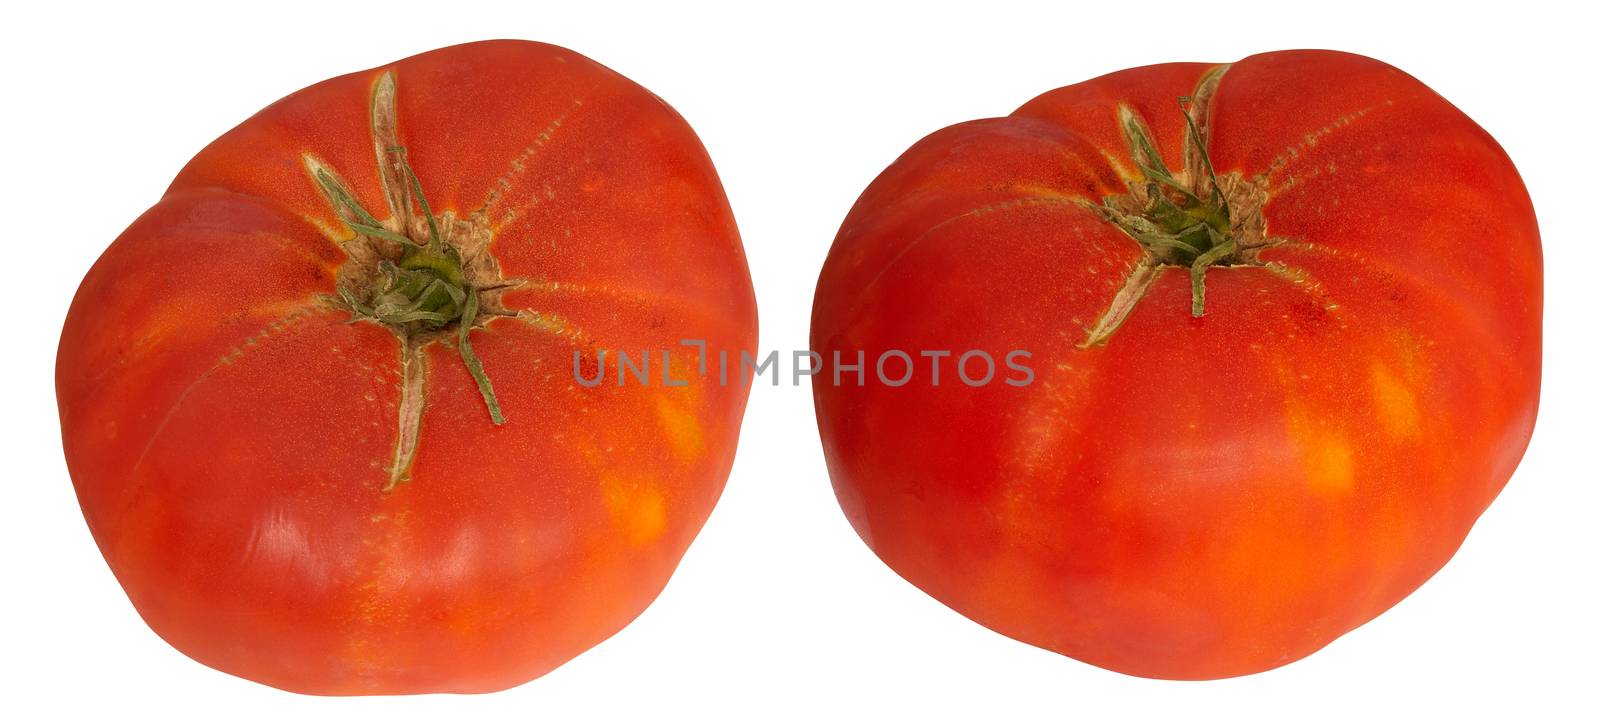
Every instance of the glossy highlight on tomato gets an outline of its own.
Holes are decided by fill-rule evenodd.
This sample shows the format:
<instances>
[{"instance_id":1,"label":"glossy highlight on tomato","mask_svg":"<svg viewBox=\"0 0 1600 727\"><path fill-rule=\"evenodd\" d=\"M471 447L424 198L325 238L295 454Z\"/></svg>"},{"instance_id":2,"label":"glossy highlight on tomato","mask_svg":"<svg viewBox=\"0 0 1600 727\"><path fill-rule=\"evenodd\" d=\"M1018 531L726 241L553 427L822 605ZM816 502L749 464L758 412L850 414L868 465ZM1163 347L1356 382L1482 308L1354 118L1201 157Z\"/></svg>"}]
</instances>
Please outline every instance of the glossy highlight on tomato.
<instances>
[{"instance_id":1,"label":"glossy highlight on tomato","mask_svg":"<svg viewBox=\"0 0 1600 727\"><path fill-rule=\"evenodd\" d=\"M894 570L938 600L1000 633L1115 671L1167 679L1210 679L1261 672L1304 657L1393 606L1442 567L1513 473L1534 427L1540 380L1543 263L1533 208L1513 164L1492 138L1450 103L1404 72L1369 58L1324 50L1263 53L1232 64L1177 63L1130 69L1045 93L1008 116L956 124L919 141L870 184L844 222L817 283L811 345L818 352L944 349L1029 350L1038 381L1024 387L936 387L924 376L902 387L835 385L826 370L812 379L821 437L839 504L863 539Z\"/></svg>"},{"instance_id":2,"label":"glossy highlight on tomato","mask_svg":"<svg viewBox=\"0 0 1600 727\"><path fill-rule=\"evenodd\" d=\"M701 351L752 349L756 339L755 303L739 235L712 163L687 123L663 101L615 72L566 49L531 42L492 41L445 48L311 86L271 105L212 143L182 170L162 199L117 239L88 273L69 311L57 358L57 388L67 463L91 533L140 615L166 641L204 664L279 688L317 695L502 690L541 675L621 629L656 597L710 512L728 475L749 387L697 377ZM670 351L675 386L584 387L572 373L617 350Z\"/></svg>"}]
</instances>

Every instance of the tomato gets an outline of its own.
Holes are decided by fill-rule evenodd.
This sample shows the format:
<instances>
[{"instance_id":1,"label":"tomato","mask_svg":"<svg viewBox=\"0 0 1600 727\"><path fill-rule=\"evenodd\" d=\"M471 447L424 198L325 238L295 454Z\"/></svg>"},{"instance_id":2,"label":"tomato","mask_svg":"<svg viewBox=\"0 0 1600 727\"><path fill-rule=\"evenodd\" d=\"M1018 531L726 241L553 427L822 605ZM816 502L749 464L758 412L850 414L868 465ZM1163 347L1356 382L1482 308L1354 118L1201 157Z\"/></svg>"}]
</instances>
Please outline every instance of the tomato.
<instances>
[{"instance_id":1,"label":"tomato","mask_svg":"<svg viewBox=\"0 0 1600 727\"><path fill-rule=\"evenodd\" d=\"M183 169L163 198L115 241L88 273L69 311L58 353L57 386L66 459L91 533L140 615L172 646L211 667L284 689L319 695L501 690L542 674L618 631L653 601L707 517L729 472L748 388L696 376L704 352L754 346L755 304L741 244L716 172L690 127L661 100L622 76L568 50L531 42L497 41L451 47L317 84L273 104L211 144ZM585 385L574 374L599 367L617 350L643 356L683 385Z\"/></svg>"},{"instance_id":2,"label":"tomato","mask_svg":"<svg viewBox=\"0 0 1600 727\"><path fill-rule=\"evenodd\" d=\"M811 343L830 366L865 353L866 381L824 370L813 382L821 437L838 500L861 537L890 567L935 598L999 633L1115 671L1168 679L1210 679L1263 671L1302 658L1391 607L1443 566L1514 471L1534 425L1539 387L1542 299L1542 256L1533 208L1511 161L1486 131L1420 82L1379 61L1332 51L1263 53L1229 65L1178 63L1130 69L1045 93L1006 117L955 124L918 142L870 184L843 224L816 286ZM887 351L1025 351L1033 382L974 386L955 380L949 358L936 387L930 357L916 358L917 376L896 388L871 375L872 361Z\"/></svg>"}]
</instances>

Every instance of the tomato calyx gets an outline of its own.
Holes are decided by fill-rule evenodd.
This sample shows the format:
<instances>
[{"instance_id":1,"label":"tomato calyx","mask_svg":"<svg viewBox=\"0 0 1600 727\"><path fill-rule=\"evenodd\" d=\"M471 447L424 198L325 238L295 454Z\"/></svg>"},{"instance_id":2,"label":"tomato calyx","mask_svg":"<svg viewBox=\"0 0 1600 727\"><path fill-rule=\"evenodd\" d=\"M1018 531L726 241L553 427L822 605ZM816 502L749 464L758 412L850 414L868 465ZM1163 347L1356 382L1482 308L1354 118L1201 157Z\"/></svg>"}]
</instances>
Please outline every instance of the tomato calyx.
<instances>
[{"instance_id":1,"label":"tomato calyx","mask_svg":"<svg viewBox=\"0 0 1600 727\"><path fill-rule=\"evenodd\" d=\"M491 382L471 345L470 332L495 317L515 317L517 313L499 307L501 295L521 282L503 278L489 248L492 232L479 213L460 218L451 210L436 216L408 159L406 148L398 143L393 75L386 73L376 83L371 104L372 136L389 216L381 221L366 209L331 168L312 154L303 155L307 170L341 222L355 234L339 243L349 257L339 271L335 296L328 296L329 304L351 313L351 323L369 322L385 326L401 340L401 390L397 439L386 492L408 476L420 434L426 372L425 346L435 342L453 344L478 389L494 426L506 421Z\"/></svg>"},{"instance_id":2,"label":"tomato calyx","mask_svg":"<svg viewBox=\"0 0 1600 727\"><path fill-rule=\"evenodd\" d=\"M1204 175L1188 172L1189 180L1178 180L1161 159L1142 120L1128 106L1121 106L1118 113L1135 163L1145 178L1144 184L1134 186L1132 192L1123 199L1106 201L1106 212L1109 218L1143 246L1163 264L1188 268L1192 277L1192 315L1200 318L1204 313L1204 269L1214 265L1229 265L1237 262L1239 247L1232 233L1231 207L1219 184L1205 148L1204 138L1188 108L1182 108L1192 145L1201 149ZM1192 102L1189 97L1179 97L1180 108Z\"/></svg>"},{"instance_id":3,"label":"tomato calyx","mask_svg":"<svg viewBox=\"0 0 1600 727\"><path fill-rule=\"evenodd\" d=\"M504 419L491 383L471 348L468 333L477 320L480 306L478 289L466 280L459 250L443 241L435 218L414 172L406 161L404 146L385 149L397 157L423 215L427 230L427 241L420 242L378 226L357 222L352 226L357 232L400 244L399 260L381 259L378 264L381 275L367 282L365 291L342 286L337 289L340 299L355 315L356 320L372 320L403 332L406 339L453 326L458 330L457 346L463 361L478 387L494 424L502 424ZM349 208L368 218L372 217L350 199ZM326 185L332 180L329 175L321 175L318 181Z\"/></svg>"},{"instance_id":4,"label":"tomato calyx","mask_svg":"<svg viewBox=\"0 0 1600 727\"><path fill-rule=\"evenodd\" d=\"M1118 119L1135 166L1144 179L1128 181L1128 193L1106 197L1092 208L1138 243L1147 253L1130 272L1126 281L1080 347L1084 348L1103 343L1127 317L1163 266L1186 269L1190 279L1192 317L1204 317L1206 305L1205 274L1210 267L1257 265L1255 250L1268 243L1261 210L1266 201L1265 186L1260 180L1247 180L1237 173L1218 175L1209 155L1209 103L1227 66L1220 66L1203 75L1193 95L1177 98L1186 126L1183 169L1174 173L1163 160L1147 125L1134 109L1125 104L1118 107Z\"/></svg>"}]
</instances>

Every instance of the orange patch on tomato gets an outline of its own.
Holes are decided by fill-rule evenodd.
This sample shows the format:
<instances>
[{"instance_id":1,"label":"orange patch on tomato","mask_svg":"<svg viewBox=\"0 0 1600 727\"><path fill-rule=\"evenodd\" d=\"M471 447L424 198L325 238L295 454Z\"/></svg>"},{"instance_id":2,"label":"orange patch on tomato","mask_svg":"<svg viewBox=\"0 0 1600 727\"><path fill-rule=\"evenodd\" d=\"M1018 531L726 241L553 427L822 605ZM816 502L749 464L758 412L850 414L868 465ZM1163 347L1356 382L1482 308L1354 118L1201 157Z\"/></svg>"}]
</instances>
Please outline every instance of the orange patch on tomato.
<instances>
[{"instance_id":1,"label":"orange patch on tomato","mask_svg":"<svg viewBox=\"0 0 1600 727\"><path fill-rule=\"evenodd\" d=\"M704 450L704 438L702 429L695 415L675 396L669 394L655 398L655 407L658 420L671 451L680 461L689 462L698 459ZM675 391L687 391L687 389L679 389Z\"/></svg>"},{"instance_id":2,"label":"orange patch on tomato","mask_svg":"<svg viewBox=\"0 0 1600 727\"><path fill-rule=\"evenodd\" d=\"M1374 363L1371 369L1370 378L1373 395L1382 424L1388 433L1397 437L1414 436L1419 430L1419 417L1416 399L1410 387L1381 363Z\"/></svg>"},{"instance_id":3,"label":"orange patch on tomato","mask_svg":"<svg viewBox=\"0 0 1600 727\"><path fill-rule=\"evenodd\" d=\"M605 476L602 481L605 503L615 523L635 545L647 544L661 535L666 525L666 504L664 495L654 483L611 476Z\"/></svg>"},{"instance_id":4,"label":"orange patch on tomato","mask_svg":"<svg viewBox=\"0 0 1600 727\"><path fill-rule=\"evenodd\" d=\"M1315 417L1302 406L1290 403L1287 413L1289 434L1300 450L1304 469L1304 480L1310 489L1320 494L1333 495L1349 492L1354 483L1354 456L1349 441L1342 433L1322 419Z\"/></svg>"},{"instance_id":5,"label":"orange patch on tomato","mask_svg":"<svg viewBox=\"0 0 1600 727\"><path fill-rule=\"evenodd\" d=\"M1352 452L1347 442L1341 438L1327 437L1309 443L1305 461L1307 483L1317 492L1327 494L1335 494L1347 492L1354 483L1354 470Z\"/></svg>"}]
</instances>

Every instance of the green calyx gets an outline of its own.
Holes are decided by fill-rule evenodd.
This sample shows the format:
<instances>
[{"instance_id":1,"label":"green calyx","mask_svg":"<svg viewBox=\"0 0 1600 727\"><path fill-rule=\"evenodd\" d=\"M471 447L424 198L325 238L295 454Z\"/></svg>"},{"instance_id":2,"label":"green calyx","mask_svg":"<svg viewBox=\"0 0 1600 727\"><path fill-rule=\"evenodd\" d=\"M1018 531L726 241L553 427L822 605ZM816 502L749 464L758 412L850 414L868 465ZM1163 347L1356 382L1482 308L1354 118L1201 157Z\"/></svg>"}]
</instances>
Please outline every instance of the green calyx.
<instances>
[{"instance_id":1,"label":"green calyx","mask_svg":"<svg viewBox=\"0 0 1600 727\"><path fill-rule=\"evenodd\" d=\"M1221 189L1207 151L1205 132L1191 114L1189 97L1178 98L1188 131L1187 145L1200 164L1190 163L1183 180L1166 166L1156 148L1148 128L1130 107L1119 108L1119 119L1134 162L1145 180L1124 198L1107 198L1100 208L1105 215L1145 248L1156 263L1189 269L1192 293L1191 312L1194 317L1204 316L1205 304L1204 274L1208 267L1238 263L1240 248L1234 232L1233 210Z\"/></svg>"},{"instance_id":2,"label":"green calyx","mask_svg":"<svg viewBox=\"0 0 1600 727\"><path fill-rule=\"evenodd\" d=\"M360 286L338 287L339 298L358 320L368 320L390 327L409 345L427 334L440 332L456 326L456 345L463 362L475 382L495 425L505 421L491 382L471 347L469 331L479 315L479 291L468 282L460 252L441 238L438 222L407 159L403 147L394 146L386 148L409 183L410 194L426 221L427 240L422 243L386 227L365 210L331 173L318 169L314 177L344 223L357 233L398 245L398 255L377 262L379 274Z\"/></svg>"}]
</instances>

